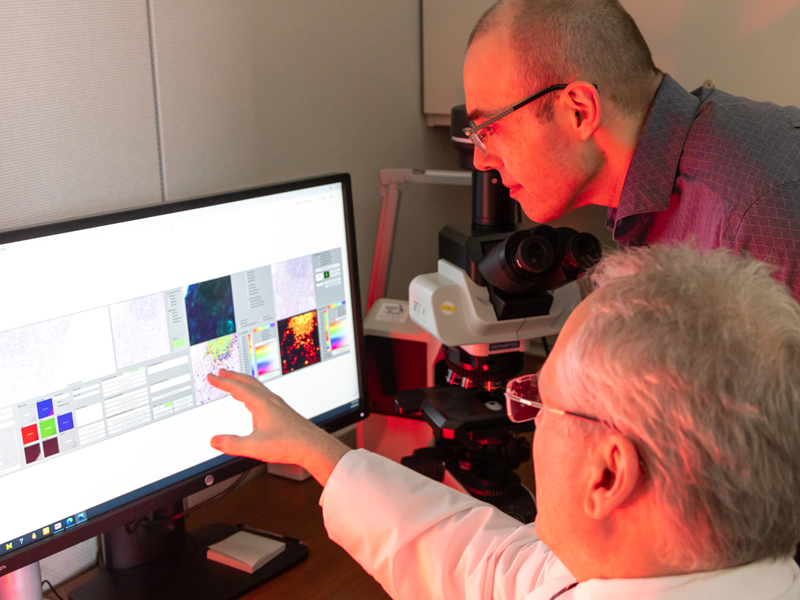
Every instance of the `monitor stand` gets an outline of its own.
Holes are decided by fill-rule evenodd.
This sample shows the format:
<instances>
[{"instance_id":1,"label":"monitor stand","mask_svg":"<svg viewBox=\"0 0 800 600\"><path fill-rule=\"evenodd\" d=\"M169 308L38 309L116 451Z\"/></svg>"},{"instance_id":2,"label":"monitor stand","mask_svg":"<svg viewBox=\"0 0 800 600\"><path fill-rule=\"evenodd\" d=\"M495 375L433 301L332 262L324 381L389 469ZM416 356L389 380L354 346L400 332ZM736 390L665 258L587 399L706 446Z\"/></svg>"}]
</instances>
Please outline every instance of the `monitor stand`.
<instances>
[{"instance_id":1,"label":"monitor stand","mask_svg":"<svg viewBox=\"0 0 800 600\"><path fill-rule=\"evenodd\" d=\"M299 541L287 538L282 539L286 544L286 550L252 575L206 559L207 547L239 531L235 526L215 524L189 533L185 533L182 519L178 519L163 527L155 528L151 527L129 534L122 527L103 534L101 544L106 566L92 579L70 593L69 598L73 600L219 600L239 597L305 559L308 553L307 547Z\"/></svg>"},{"instance_id":2,"label":"monitor stand","mask_svg":"<svg viewBox=\"0 0 800 600\"><path fill-rule=\"evenodd\" d=\"M0 600L42 600L43 596L42 591L42 578L39 563L35 562L0 578Z\"/></svg>"}]
</instances>

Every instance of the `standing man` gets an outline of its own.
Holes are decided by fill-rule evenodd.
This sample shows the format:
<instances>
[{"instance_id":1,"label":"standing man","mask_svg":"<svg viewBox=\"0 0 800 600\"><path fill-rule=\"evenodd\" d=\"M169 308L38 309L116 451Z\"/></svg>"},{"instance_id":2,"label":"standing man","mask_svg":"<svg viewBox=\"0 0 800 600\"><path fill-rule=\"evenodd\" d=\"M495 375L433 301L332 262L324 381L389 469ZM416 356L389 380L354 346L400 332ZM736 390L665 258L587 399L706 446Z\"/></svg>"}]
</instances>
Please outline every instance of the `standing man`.
<instances>
[{"instance_id":1,"label":"standing man","mask_svg":"<svg viewBox=\"0 0 800 600\"><path fill-rule=\"evenodd\" d=\"M702 247L746 251L777 267L774 277L791 288L795 299L800 299L800 109L756 102L704 87L690 93L655 67L649 50L633 19L616 0L500 0L481 19L472 33L464 66L464 84L471 127L464 131L475 144L474 164L481 170L496 169L529 218L542 223L589 203L608 207L607 223L616 241L626 246L694 240Z\"/></svg>"}]
</instances>

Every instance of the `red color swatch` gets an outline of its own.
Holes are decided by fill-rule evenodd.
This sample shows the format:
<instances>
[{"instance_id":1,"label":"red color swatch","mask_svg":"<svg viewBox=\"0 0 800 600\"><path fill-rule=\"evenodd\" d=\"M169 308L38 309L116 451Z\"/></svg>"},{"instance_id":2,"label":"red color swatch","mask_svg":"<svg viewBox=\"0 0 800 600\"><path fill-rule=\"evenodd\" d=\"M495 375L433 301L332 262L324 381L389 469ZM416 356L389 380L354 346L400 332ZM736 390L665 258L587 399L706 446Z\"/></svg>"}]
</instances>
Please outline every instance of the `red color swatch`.
<instances>
[{"instance_id":1,"label":"red color swatch","mask_svg":"<svg viewBox=\"0 0 800 600\"><path fill-rule=\"evenodd\" d=\"M38 440L39 438L37 426L34 424L28 426L21 429L23 444L24 445Z\"/></svg>"}]
</instances>

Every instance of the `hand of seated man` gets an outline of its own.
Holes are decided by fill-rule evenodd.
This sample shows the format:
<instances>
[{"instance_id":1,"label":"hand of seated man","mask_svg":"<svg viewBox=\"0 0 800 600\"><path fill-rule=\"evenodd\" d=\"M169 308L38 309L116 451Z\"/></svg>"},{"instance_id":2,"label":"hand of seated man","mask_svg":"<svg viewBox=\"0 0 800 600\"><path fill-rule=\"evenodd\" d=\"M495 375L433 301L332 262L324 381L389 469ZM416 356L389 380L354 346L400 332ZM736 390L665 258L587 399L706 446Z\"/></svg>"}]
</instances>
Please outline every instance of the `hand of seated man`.
<instances>
[{"instance_id":1,"label":"hand of seated man","mask_svg":"<svg viewBox=\"0 0 800 600\"><path fill-rule=\"evenodd\" d=\"M214 386L228 393L235 399L242 401L253 417L253 432L247 436L217 435L211 439L211 446L229 455L244 456L267 462L296 464L306 469L323 487L337 463L349 448L293 410L283 399L270 391L261 383L251 376L220 368L219 375L208 374L208 381Z\"/></svg>"}]
</instances>

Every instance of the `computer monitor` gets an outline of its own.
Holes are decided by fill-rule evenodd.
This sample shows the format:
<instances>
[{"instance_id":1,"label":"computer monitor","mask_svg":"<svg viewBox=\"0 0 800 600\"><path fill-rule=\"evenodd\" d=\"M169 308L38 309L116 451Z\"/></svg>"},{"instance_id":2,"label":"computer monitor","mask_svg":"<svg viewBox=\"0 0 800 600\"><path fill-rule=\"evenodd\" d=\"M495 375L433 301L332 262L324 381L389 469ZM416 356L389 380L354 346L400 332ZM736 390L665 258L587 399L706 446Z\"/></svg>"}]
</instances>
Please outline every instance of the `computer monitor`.
<instances>
[{"instance_id":1,"label":"computer monitor","mask_svg":"<svg viewBox=\"0 0 800 600\"><path fill-rule=\"evenodd\" d=\"M252 461L223 456L208 445L212 434L248 434L252 428L251 416L242 404L209 385L205 375L222 367L250 374L265 383L304 416L330 431L364 418L368 411L360 364L362 332L349 175L341 174L120 212L0 234L0 490L0 576L159 508L252 466Z\"/></svg>"}]
</instances>

